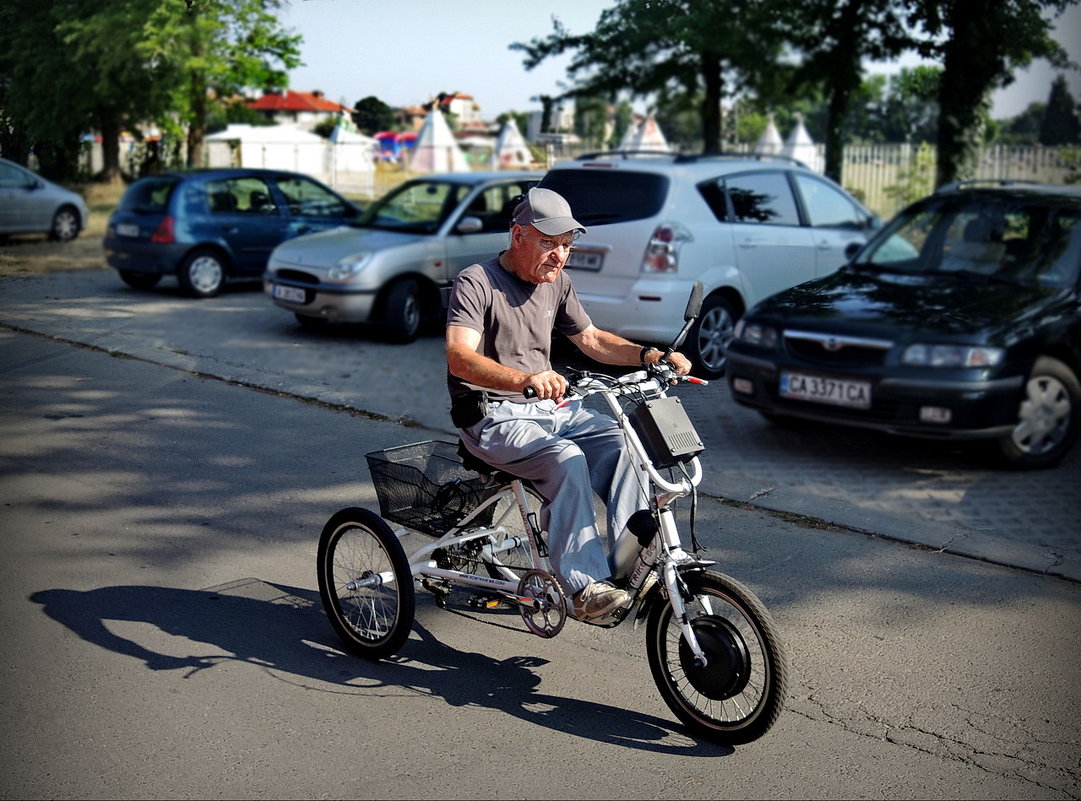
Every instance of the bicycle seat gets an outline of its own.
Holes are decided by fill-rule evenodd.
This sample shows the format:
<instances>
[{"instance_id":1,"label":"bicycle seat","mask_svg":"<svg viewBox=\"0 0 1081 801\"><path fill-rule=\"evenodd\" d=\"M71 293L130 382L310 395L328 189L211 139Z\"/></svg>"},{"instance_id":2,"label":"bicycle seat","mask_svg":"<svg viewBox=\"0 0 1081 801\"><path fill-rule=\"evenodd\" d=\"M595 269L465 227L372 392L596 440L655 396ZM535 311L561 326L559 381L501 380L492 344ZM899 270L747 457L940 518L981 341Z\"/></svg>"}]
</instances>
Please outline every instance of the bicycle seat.
<instances>
[{"instance_id":1,"label":"bicycle seat","mask_svg":"<svg viewBox=\"0 0 1081 801\"><path fill-rule=\"evenodd\" d=\"M465 468L484 475L493 475L499 473L500 471L472 454L464 445L464 444L459 438L457 452Z\"/></svg>"}]
</instances>

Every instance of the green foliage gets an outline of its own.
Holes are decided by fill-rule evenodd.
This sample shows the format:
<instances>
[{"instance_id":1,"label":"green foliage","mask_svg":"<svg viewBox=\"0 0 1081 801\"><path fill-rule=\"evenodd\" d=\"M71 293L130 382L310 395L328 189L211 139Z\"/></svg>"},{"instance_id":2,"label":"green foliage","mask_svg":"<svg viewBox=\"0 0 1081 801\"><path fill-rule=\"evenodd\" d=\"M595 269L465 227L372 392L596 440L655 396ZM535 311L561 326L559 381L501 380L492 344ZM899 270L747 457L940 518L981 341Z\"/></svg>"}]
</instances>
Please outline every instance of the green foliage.
<instances>
[{"instance_id":1,"label":"green foliage","mask_svg":"<svg viewBox=\"0 0 1081 801\"><path fill-rule=\"evenodd\" d=\"M1065 76L1060 74L1053 83L1045 113L1039 128L1039 140L1041 144L1050 146L1081 143L1081 121L1077 116L1079 109L1068 89Z\"/></svg>"},{"instance_id":2,"label":"green foliage","mask_svg":"<svg viewBox=\"0 0 1081 801\"><path fill-rule=\"evenodd\" d=\"M359 132L370 136L382 131L391 130L395 123L394 109L375 96L368 96L354 103L354 112L351 117Z\"/></svg>"},{"instance_id":3,"label":"green foliage","mask_svg":"<svg viewBox=\"0 0 1081 801\"><path fill-rule=\"evenodd\" d=\"M707 150L720 149L720 108L722 99L735 92L768 81L776 70L781 44L771 23L771 3L734 0L621 0L603 11L593 32L574 36L555 18L551 35L509 46L524 53L524 67L531 69L550 57L573 52L567 72L574 85L564 96L596 96L614 99L626 91L632 97L655 97L658 110L699 98L702 139Z\"/></svg>"},{"instance_id":4,"label":"green foliage","mask_svg":"<svg viewBox=\"0 0 1081 801\"><path fill-rule=\"evenodd\" d=\"M885 188L883 192L901 208L932 193L934 189L935 169L935 148L926 143L922 143L914 151L907 167L902 168L897 174L898 182Z\"/></svg>"},{"instance_id":5,"label":"green foliage","mask_svg":"<svg viewBox=\"0 0 1081 801\"><path fill-rule=\"evenodd\" d=\"M119 177L118 138L122 130L153 123L167 135L186 133L189 161L197 160L205 129L231 113L223 104L243 88L274 88L287 85L287 71L299 64L298 38L279 29L275 13L277 0L89 0L5 0L0 6L0 74L5 75L2 102L7 121L36 152L77 153L81 133L101 131L107 176Z\"/></svg>"}]
</instances>

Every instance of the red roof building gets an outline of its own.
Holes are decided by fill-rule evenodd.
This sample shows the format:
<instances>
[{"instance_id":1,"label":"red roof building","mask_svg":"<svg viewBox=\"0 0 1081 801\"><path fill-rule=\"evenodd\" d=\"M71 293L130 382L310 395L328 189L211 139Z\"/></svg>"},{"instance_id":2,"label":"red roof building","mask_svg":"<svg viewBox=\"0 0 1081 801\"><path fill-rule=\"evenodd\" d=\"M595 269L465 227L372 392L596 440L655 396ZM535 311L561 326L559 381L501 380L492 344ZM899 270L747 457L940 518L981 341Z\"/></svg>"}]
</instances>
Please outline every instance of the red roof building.
<instances>
[{"instance_id":1,"label":"red roof building","mask_svg":"<svg viewBox=\"0 0 1081 801\"><path fill-rule=\"evenodd\" d=\"M321 91L305 92L287 90L283 92L269 92L259 99L248 103L248 107L258 112L266 118L278 123L293 124L301 128L310 129L328 117L340 114L351 114L353 109L326 99Z\"/></svg>"}]
</instances>

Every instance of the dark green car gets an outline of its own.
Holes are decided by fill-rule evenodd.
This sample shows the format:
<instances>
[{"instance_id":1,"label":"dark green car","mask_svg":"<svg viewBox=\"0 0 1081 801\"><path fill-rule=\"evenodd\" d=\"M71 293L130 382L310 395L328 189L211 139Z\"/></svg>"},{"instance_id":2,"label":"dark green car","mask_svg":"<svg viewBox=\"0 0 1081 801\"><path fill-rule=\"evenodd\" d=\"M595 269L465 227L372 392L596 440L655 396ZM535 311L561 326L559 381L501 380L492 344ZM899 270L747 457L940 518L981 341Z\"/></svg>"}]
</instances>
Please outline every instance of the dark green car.
<instances>
[{"instance_id":1,"label":"dark green car","mask_svg":"<svg viewBox=\"0 0 1081 801\"><path fill-rule=\"evenodd\" d=\"M727 380L734 399L773 420L802 419L877 429L900 435L959 440L989 440L1004 463L1015 468L1048 467L1060 461L1078 438L1081 395L1081 187L1000 181L953 184L908 207L886 226L840 271L768 297L750 310L737 325L727 348Z\"/></svg>"}]
</instances>

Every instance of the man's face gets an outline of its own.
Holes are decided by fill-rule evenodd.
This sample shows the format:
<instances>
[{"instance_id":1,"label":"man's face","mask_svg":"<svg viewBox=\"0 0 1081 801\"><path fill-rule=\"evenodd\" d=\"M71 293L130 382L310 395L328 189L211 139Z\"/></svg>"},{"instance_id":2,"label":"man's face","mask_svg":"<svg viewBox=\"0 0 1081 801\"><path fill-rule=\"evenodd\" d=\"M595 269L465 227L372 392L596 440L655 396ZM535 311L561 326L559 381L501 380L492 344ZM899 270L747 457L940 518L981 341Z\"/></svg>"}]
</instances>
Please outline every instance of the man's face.
<instances>
[{"instance_id":1,"label":"man's face","mask_svg":"<svg viewBox=\"0 0 1081 801\"><path fill-rule=\"evenodd\" d=\"M551 236L543 233L532 226L520 226L518 230L519 240L515 243L521 255L522 268L519 276L524 280L537 284L554 282L567 261L576 237L576 231L570 231L563 234Z\"/></svg>"}]
</instances>

